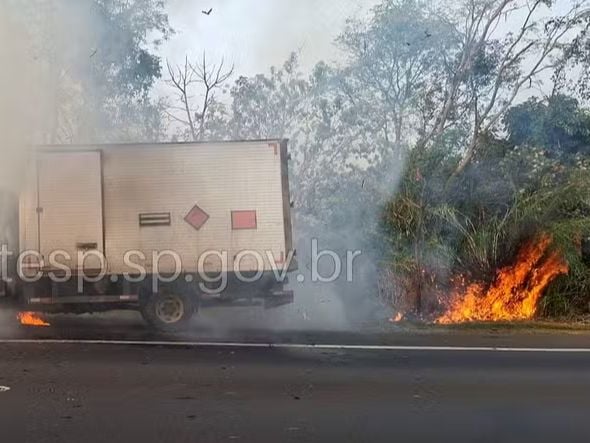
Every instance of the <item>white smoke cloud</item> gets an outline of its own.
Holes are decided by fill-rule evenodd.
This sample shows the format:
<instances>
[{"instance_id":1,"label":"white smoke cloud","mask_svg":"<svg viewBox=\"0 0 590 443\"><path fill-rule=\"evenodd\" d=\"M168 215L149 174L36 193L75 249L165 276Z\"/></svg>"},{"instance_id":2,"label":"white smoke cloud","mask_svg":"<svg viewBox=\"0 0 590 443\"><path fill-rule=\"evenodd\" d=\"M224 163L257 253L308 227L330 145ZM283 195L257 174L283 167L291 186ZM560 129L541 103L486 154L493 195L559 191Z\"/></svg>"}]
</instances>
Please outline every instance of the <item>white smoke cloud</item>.
<instances>
[{"instance_id":1,"label":"white smoke cloud","mask_svg":"<svg viewBox=\"0 0 590 443\"><path fill-rule=\"evenodd\" d=\"M30 55L32 50L31 41L24 28L17 23L7 4L0 4L0 67L0 130L0 188L13 190L18 187L22 176L22 169L26 155L26 148L31 142L31 133L39 123L39 108L44 106L40 103L40 90L41 80L40 75Z\"/></svg>"},{"instance_id":2,"label":"white smoke cloud","mask_svg":"<svg viewBox=\"0 0 590 443\"><path fill-rule=\"evenodd\" d=\"M17 195L24 182L31 151L34 145L54 142L58 127L66 120L75 125L74 105L80 95L77 84L71 80L74 72L79 79L83 68L77 65L77 51L88 51L87 47L95 34L91 25L88 6L89 2L64 2L60 0L30 0L26 2L14 0L3 0L0 4L0 95L0 242L16 245L17 229Z\"/></svg>"}]
</instances>

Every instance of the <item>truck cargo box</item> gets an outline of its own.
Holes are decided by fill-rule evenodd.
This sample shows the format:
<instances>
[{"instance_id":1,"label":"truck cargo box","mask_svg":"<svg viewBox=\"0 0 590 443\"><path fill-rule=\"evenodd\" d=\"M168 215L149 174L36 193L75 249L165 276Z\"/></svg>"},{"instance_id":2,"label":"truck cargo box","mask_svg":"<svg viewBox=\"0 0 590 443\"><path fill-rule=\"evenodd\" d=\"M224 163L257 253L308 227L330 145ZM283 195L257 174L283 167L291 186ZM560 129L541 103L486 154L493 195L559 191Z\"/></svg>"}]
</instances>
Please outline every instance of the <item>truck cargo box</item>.
<instances>
[{"instance_id":1,"label":"truck cargo box","mask_svg":"<svg viewBox=\"0 0 590 443\"><path fill-rule=\"evenodd\" d=\"M50 147L40 149L30 174L26 191L21 195L20 216L20 251L35 250L46 260L53 250L66 251L73 261L66 261L75 272L78 267L75 258L80 250L95 250L105 255L108 274L121 274L134 271L123 262L126 252L134 250L145 254L148 265L154 251L174 250L181 256L183 272L197 272L197 258L208 251L226 251L230 259L223 269L220 260L206 260L205 271L232 271L234 258L243 250L257 250L264 259L263 270L268 271L283 266L292 246L291 223L286 141L272 141L138 145ZM251 257L244 257L240 269L256 271L260 265ZM173 263L167 263L164 257L160 267L161 272L172 271ZM90 256L85 266L97 265ZM46 261L44 271L54 269Z\"/></svg>"},{"instance_id":2,"label":"truck cargo box","mask_svg":"<svg viewBox=\"0 0 590 443\"><path fill-rule=\"evenodd\" d=\"M176 275L185 283L203 279L211 274L228 274L258 278L259 288L269 289L272 294L281 296L283 280L272 283L274 278L296 268L293 249L287 143L286 139L257 141L69 146L49 146L39 148L30 163L19 205L20 252L26 256L19 263L22 276L43 275L42 281L35 285L22 283L23 300L30 304L79 304L141 301L141 291L147 292L135 278L139 275ZM67 283L56 284L54 277L66 275L99 275L101 282L85 286L84 293L73 293ZM281 298L274 298L269 305L281 305Z\"/></svg>"}]
</instances>

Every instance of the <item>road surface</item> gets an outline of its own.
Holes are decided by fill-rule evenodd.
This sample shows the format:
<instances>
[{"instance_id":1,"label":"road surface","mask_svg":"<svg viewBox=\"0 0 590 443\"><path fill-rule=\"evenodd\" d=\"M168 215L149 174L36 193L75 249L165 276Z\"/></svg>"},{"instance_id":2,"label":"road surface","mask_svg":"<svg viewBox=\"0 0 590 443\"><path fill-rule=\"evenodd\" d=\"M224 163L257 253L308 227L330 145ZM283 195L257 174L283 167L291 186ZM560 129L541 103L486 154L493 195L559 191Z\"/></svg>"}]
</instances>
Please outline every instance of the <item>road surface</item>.
<instances>
[{"instance_id":1,"label":"road surface","mask_svg":"<svg viewBox=\"0 0 590 443\"><path fill-rule=\"evenodd\" d=\"M3 442L175 442L438 442L442 441L538 443L548 441L587 442L590 431L590 353L579 350L570 352L521 351L419 350L334 349L218 347L182 344L178 346L71 343L4 343L0 345L0 384L9 390L0 389L0 427Z\"/></svg>"},{"instance_id":2,"label":"road surface","mask_svg":"<svg viewBox=\"0 0 590 443\"><path fill-rule=\"evenodd\" d=\"M196 322L192 331L174 336L150 333L136 313L89 316L50 316L51 328L27 328L15 326L13 315L0 319L0 442L175 442L436 442L440 441L501 442L589 441L590 429L590 335L541 332L462 331L446 332L397 327L332 329L310 328L278 328L237 317Z\"/></svg>"}]
</instances>

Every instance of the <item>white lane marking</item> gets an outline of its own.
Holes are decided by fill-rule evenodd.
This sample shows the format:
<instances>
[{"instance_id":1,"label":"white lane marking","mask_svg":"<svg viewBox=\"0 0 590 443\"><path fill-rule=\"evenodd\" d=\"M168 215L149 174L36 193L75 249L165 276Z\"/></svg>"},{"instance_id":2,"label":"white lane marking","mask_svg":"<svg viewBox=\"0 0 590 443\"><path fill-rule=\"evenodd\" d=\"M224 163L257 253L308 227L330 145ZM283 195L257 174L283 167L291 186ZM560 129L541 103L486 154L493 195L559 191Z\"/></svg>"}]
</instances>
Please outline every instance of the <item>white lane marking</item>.
<instances>
[{"instance_id":1,"label":"white lane marking","mask_svg":"<svg viewBox=\"0 0 590 443\"><path fill-rule=\"evenodd\" d=\"M62 339L0 339L0 344L74 344L97 345L140 346L192 347L245 348L270 349L304 349L327 350L350 350L373 351L397 351L470 352L512 352L535 353L590 353L590 348L552 348L473 346L429 346L363 345L315 344L271 343L211 342L173 341L150 341L128 340L84 340Z\"/></svg>"},{"instance_id":2,"label":"white lane marking","mask_svg":"<svg viewBox=\"0 0 590 443\"><path fill-rule=\"evenodd\" d=\"M0 386L0 393L4 393L5 392L10 391L11 388L7 386Z\"/></svg>"}]
</instances>

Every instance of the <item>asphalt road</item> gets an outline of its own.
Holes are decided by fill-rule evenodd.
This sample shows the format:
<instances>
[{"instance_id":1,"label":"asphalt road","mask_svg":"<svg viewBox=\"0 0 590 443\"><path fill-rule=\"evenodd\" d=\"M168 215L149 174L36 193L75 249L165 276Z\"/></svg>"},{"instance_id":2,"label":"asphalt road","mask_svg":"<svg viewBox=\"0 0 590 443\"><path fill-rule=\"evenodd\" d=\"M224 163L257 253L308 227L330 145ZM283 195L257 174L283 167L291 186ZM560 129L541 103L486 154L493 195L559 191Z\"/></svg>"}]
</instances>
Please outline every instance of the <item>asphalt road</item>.
<instances>
[{"instance_id":1,"label":"asphalt road","mask_svg":"<svg viewBox=\"0 0 590 443\"><path fill-rule=\"evenodd\" d=\"M571 352L413 351L278 349L234 348L189 346L132 346L118 345L5 343L0 345L0 384L11 389L0 393L0 437L2 442L175 442L379 442L457 441L476 442L544 442L548 441L587 442L590 434L590 353Z\"/></svg>"},{"instance_id":2,"label":"asphalt road","mask_svg":"<svg viewBox=\"0 0 590 443\"><path fill-rule=\"evenodd\" d=\"M175 442L396 442L440 441L503 442L587 441L590 434L590 351L590 335L534 331L448 331L387 326L350 327L339 329L310 327L308 323L282 325L266 317L233 316L224 311L195 320L192 330L178 335L155 334L147 330L136 312L88 316L50 316L51 328L26 328L15 325L13 314L0 317L0 442Z\"/></svg>"}]
</instances>

